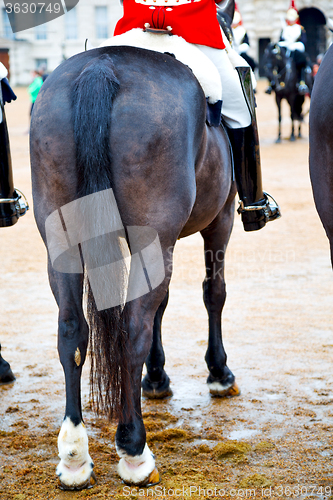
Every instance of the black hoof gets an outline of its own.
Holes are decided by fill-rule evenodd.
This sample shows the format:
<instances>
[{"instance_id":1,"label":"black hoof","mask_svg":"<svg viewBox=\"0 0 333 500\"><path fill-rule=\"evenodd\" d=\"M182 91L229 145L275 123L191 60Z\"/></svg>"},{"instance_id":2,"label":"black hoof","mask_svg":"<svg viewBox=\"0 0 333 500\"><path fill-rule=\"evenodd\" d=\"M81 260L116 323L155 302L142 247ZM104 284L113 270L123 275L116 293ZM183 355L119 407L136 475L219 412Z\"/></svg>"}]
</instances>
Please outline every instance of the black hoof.
<instances>
[{"instance_id":1,"label":"black hoof","mask_svg":"<svg viewBox=\"0 0 333 500\"><path fill-rule=\"evenodd\" d=\"M2 357L0 360L0 384L7 384L12 382L16 379L12 371L8 362L6 362Z\"/></svg>"},{"instance_id":2,"label":"black hoof","mask_svg":"<svg viewBox=\"0 0 333 500\"><path fill-rule=\"evenodd\" d=\"M169 397L173 394L170 388L170 381L169 377L165 374L164 378L160 381L156 382L152 382L147 373L142 382L142 395L150 399L161 399Z\"/></svg>"}]
</instances>

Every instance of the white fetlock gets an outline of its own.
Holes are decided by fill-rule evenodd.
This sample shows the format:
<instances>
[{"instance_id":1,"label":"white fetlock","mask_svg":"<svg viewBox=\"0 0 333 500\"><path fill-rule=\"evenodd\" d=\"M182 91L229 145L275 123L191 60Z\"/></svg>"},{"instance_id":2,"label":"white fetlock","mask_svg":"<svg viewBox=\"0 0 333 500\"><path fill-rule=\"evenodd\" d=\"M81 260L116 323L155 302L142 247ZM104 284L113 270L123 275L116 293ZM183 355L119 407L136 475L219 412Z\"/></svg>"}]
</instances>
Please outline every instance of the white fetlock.
<instances>
[{"instance_id":1,"label":"white fetlock","mask_svg":"<svg viewBox=\"0 0 333 500\"><path fill-rule=\"evenodd\" d=\"M240 390L236 383L234 382L231 384L229 383L225 384L220 383L222 382L213 381L215 382L208 383L207 382L210 393L214 396L218 396L223 397L229 396L231 397L236 396L240 394Z\"/></svg>"},{"instance_id":2,"label":"white fetlock","mask_svg":"<svg viewBox=\"0 0 333 500\"><path fill-rule=\"evenodd\" d=\"M123 481L129 484L138 485L145 485L159 482L159 475L157 470L155 467L155 461L153 453L150 450L147 444L146 444L142 454L134 456L127 455L124 451L120 449L116 446L118 455L121 459L118 465L118 472Z\"/></svg>"},{"instance_id":3,"label":"white fetlock","mask_svg":"<svg viewBox=\"0 0 333 500\"><path fill-rule=\"evenodd\" d=\"M75 426L68 416L63 423L58 438L58 446L60 462L57 467L56 471L62 486L66 489L81 489L87 487L91 487L95 481L93 473L93 463L88 450L88 436L84 425L81 421L80 425Z\"/></svg>"}]
</instances>

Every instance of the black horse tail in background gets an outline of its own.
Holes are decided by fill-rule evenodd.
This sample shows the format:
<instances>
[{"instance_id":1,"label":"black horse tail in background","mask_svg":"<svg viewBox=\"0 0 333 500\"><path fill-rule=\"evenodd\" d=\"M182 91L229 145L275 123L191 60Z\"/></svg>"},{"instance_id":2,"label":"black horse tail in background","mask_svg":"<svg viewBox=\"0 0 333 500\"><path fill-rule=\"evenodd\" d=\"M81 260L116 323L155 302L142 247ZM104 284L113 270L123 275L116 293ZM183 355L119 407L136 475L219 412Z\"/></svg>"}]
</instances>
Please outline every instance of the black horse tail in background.
<instances>
[{"instance_id":1,"label":"black horse tail in background","mask_svg":"<svg viewBox=\"0 0 333 500\"><path fill-rule=\"evenodd\" d=\"M74 138L76 148L77 170L80 189L79 196L84 196L111 188L112 170L112 163L110 143L111 113L113 102L119 89L119 82L114 73L112 60L109 55L105 54L89 62L75 81L72 95ZM122 305L98 311L88 278L87 283L88 292L87 307L90 336L91 371L90 379L92 401L97 412L106 412L111 416L118 416L121 403L121 396L130 390L131 384L128 367L129 348L123 321L123 309ZM123 282L123 275L112 277L119 283Z\"/></svg>"}]
</instances>

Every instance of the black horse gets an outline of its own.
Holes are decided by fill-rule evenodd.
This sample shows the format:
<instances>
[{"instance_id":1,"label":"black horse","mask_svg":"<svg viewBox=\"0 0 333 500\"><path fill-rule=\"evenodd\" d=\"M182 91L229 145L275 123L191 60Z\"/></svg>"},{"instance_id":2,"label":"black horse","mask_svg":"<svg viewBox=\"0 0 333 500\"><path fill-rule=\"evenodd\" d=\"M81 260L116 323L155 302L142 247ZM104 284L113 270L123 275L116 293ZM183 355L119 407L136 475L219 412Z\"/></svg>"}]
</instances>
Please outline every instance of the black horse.
<instances>
[{"instance_id":1,"label":"black horse","mask_svg":"<svg viewBox=\"0 0 333 500\"><path fill-rule=\"evenodd\" d=\"M167 299L172 270L172 255L176 240L200 231L205 245L206 275L203 285L205 303L209 319L209 341L205 359L209 371L208 384L212 394L221 396L238 394L234 376L227 366L221 331L221 315L226 296L224 276L224 263L220 252L225 252L233 225L236 187L233 181L231 153L226 131L221 127L207 127L206 122L206 101L203 91L190 70L170 55L129 47L104 47L79 54L61 64L44 83L35 105L31 126L31 162L35 218L49 255L48 273L51 287L59 308L58 348L66 379L66 411L58 442L60 461L56 472L64 489L81 489L94 483L93 464L88 451L88 440L82 417L80 391L80 378L87 351L89 335L92 360L92 381L96 407L118 418L116 445L120 460L118 471L124 481L133 484L152 484L159 480L154 458L146 443L146 435L141 413L141 381L143 365L147 360L147 375L143 382L144 392L155 398L170 394L169 379L165 371L160 326ZM130 272L126 279L126 265L117 273L109 273L126 253L130 249ZM121 297L114 307L98 306L115 291ZM88 324L83 309L84 282L88 285ZM143 252L153 240L152 260ZM136 288L144 282L148 290L140 295ZM151 234L143 245L141 237L143 233ZM132 239L133 228L137 228L139 237ZM91 219L87 237L87 219ZM92 281L97 271L99 279Z\"/></svg>"},{"instance_id":2,"label":"black horse","mask_svg":"<svg viewBox=\"0 0 333 500\"><path fill-rule=\"evenodd\" d=\"M295 141L295 132L294 121L298 121L298 137L301 138L301 124L303 121L302 108L305 100L305 96L299 93L297 86L297 72L294 58L288 55L288 50L284 47L280 47L279 44L269 44L265 50L264 59L264 67L265 75L269 80L275 93L275 97L278 109L278 134L277 143L281 143L281 100L286 99L290 107L290 114L292 123L292 127L290 141ZM313 83L312 76L306 72L306 83L310 91Z\"/></svg>"},{"instance_id":3,"label":"black horse","mask_svg":"<svg viewBox=\"0 0 333 500\"><path fill-rule=\"evenodd\" d=\"M330 243L332 267L333 265L333 46L331 46L327 52L321 64L318 72L315 78L312 95L310 110L310 118L309 122L310 128L309 136L310 146L310 153L309 157L311 181L316 207Z\"/></svg>"}]
</instances>

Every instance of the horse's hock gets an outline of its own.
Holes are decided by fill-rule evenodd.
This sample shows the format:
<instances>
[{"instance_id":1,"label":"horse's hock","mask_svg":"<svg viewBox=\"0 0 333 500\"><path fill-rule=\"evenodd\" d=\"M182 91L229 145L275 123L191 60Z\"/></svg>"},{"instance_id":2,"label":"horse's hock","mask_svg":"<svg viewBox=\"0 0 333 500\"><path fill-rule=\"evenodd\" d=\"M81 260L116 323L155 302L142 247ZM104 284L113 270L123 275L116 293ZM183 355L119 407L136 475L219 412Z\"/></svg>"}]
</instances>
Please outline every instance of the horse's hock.
<instances>
[{"instance_id":1,"label":"horse's hock","mask_svg":"<svg viewBox=\"0 0 333 500\"><path fill-rule=\"evenodd\" d=\"M303 492L321 498L331 495L330 439L332 426L331 312L332 282L328 243L314 208L307 170L308 138L274 145L276 126L274 98L263 93L265 82L259 82L257 96L263 175L267 188L276 194L283 210L282 220L257 234L245 234L237 217L226 259L228 298L224 312L224 341L228 354L228 363L236 375L242 390L240 397L222 400L210 397L206 385L207 372L203 358L206 347L207 320L201 296L201 284L204 274L201 237L197 235L177 242L169 304L164 317L163 335L167 361L165 367L171 380L174 397L159 401L143 400L143 416L149 448L155 452L165 491L186 488L223 491L223 497L232 498L233 491L255 490L256 498L262 498L261 491L271 488L277 498L289 495L289 488L303 487ZM69 494L58 491L55 476L58 431L62 422L64 403L63 376L56 349L56 309L45 274L45 252L30 211L15 227L1 231L2 284L0 291L3 314L0 319L2 354L10 363L17 380L14 384L0 387L1 499L60 499ZM81 494L88 498L124 498L132 489L120 483L116 470L118 459L113 445L116 427L103 418L96 418L90 408L87 366L83 370L82 391L84 419L90 442L90 452L98 482L94 487ZM30 189L26 134L27 122L22 123L22 116L28 117L28 102L24 89L18 89L19 100L7 109L16 183L28 194ZM290 125L287 117L283 122L283 134L288 135Z\"/></svg>"}]
</instances>

